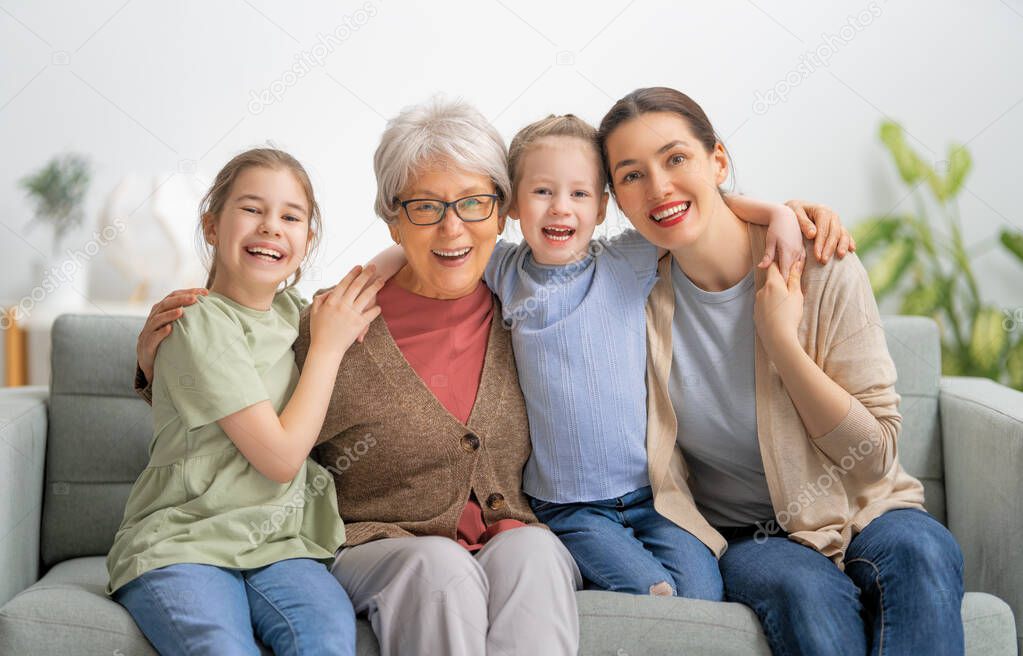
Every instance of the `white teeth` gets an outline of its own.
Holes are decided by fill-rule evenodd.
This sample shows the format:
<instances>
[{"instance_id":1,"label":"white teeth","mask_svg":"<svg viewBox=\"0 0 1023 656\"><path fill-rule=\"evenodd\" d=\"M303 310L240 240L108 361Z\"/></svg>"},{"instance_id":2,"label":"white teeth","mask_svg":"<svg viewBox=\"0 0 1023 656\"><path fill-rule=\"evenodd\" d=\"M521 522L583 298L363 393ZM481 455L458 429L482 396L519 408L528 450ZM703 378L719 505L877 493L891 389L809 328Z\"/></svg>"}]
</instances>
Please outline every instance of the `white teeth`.
<instances>
[{"instance_id":1,"label":"white teeth","mask_svg":"<svg viewBox=\"0 0 1023 656\"><path fill-rule=\"evenodd\" d=\"M461 257L469 253L472 247L467 247L462 249L456 250L445 250L433 249L432 252L437 255L443 257L449 257L454 258Z\"/></svg>"},{"instance_id":2,"label":"white teeth","mask_svg":"<svg viewBox=\"0 0 1023 656\"><path fill-rule=\"evenodd\" d=\"M249 247L245 250L251 254L256 255L261 255L269 257L275 260L280 260L284 255L278 251L261 247Z\"/></svg>"},{"instance_id":3,"label":"white teeth","mask_svg":"<svg viewBox=\"0 0 1023 656\"><path fill-rule=\"evenodd\" d=\"M542 231L547 238L556 241L566 241L571 238L575 231L574 229L551 226L542 227Z\"/></svg>"},{"instance_id":4,"label":"white teeth","mask_svg":"<svg viewBox=\"0 0 1023 656\"><path fill-rule=\"evenodd\" d=\"M669 217L679 214L688 210L691 204L691 201L685 201L680 205L672 207L651 215L652 219L659 222Z\"/></svg>"}]
</instances>

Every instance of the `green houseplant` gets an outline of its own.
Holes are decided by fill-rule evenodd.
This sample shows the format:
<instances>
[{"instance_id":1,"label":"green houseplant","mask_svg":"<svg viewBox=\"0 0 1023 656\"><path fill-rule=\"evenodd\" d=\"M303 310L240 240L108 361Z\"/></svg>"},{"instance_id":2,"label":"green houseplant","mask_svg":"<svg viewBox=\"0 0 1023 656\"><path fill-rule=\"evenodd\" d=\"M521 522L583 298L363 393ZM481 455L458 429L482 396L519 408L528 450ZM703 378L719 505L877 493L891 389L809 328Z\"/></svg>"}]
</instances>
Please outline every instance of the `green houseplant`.
<instances>
[{"instance_id":1,"label":"green houseplant","mask_svg":"<svg viewBox=\"0 0 1023 656\"><path fill-rule=\"evenodd\" d=\"M86 297L84 291L87 287L88 266L91 254L81 248L61 253L62 244L85 220L84 203L90 180L90 164L83 156L71 153L54 157L43 166L20 180L19 184L34 206L34 217L26 226L26 232L46 225L52 232L51 252L48 256L40 252L33 260L30 280L33 286L19 305L26 327L48 328L51 320L58 314L74 310L81 306Z\"/></svg>"},{"instance_id":2,"label":"green houseplant","mask_svg":"<svg viewBox=\"0 0 1023 656\"><path fill-rule=\"evenodd\" d=\"M972 166L971 154L962 146L950 145L946 160L936 168L923 159L907 144L904 131L898 124L886 121L880 125L880 136L914 202L915 212L872 217L858 224L853 232L857 242L857 251L868 269L871 284L878 301L890 296L897 300L902 314L930 316L938 321L942 334L942 368L945 375L985 376L1023 390L1023 312L983 303L970 260L971 254L963 242L957 197ZM1002 229L997 242L1023 264L1023 232ZM927 212L935 209L938 219L933 222Z\"/></svg>"},{"instance_id":3,"label":"green houseplant","mask_svg":"<svg viewBox=\"0 0 1023 656\"><path fill-rule=\"evenodd\" d=\"M53 253L58 252L61 241L68 232L82 224L84 216L82 205L90 179L90 167L88 161L82 156L71 153L53 158L42 168L20 180L20 184L34 203L36 220L50 225L53 230Z\"/></svg>"}]
</instances>

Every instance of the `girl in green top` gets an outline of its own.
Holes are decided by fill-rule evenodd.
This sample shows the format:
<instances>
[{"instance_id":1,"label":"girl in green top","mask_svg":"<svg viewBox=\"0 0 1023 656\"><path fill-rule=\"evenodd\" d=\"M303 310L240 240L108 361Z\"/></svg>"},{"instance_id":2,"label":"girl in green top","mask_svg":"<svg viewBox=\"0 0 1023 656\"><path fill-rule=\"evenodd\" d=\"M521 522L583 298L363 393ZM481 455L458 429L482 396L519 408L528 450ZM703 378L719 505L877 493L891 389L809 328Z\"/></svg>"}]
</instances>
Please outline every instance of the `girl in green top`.
<instances>
[{"instance_id":1,"label":"girl in green top","mask_svg":"<svg viewBox=\"0 0 1023 656\"><path fill-rule=\"evenodd\" d=\"M374 297L381 284L370 267L353 269L334 289L312 300L310 356L299 376L292 349L305 302L293 288L301 274L299 266L319 237L319 212L306 171L292 156L274 149L255 149L238 155L220 171L201 204L201 232L212 253L207 295L185 309L158 354L153 379L154 438L150 446L150 461L133 487L108 560L110 594L129 611L145 635L161 654L260 654L257 639L279 654L355 654L354 611L346 593L325 566L345 540L332 475L308 458L322 424L342 356L379 313Z\"/></svg>"}]
</instances>

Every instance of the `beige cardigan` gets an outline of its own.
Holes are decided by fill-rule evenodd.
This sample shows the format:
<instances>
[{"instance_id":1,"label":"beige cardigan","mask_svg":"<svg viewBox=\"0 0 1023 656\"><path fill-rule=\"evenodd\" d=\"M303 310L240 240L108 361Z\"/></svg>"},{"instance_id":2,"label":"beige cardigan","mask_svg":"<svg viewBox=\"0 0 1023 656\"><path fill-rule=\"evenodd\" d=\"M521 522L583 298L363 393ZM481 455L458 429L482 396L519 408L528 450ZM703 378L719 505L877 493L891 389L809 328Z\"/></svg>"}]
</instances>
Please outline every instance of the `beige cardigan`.
<instances>
[{"instance_id":1,"label":"beige cardigan","mask_svg":"<svg viewBox=\"0 0 1023 656\"><path fill-rule=\"evenodd\" d=\"M896 508L922 508L924 497L922 484L903 470L897 459L896 440L901 423L895 386L896 372L888 352L877 306L864 268L854 254L819 265L809 242L803 279L804 311L798 332L799 342L820 368L854 397L848 414L829 434L811 439L757 336L755 348L755 382L758 437L768 486L778 524L789 533L791 539L819 551L840 565L851 538L879 515ZM720 557L728 543L699 512L687 484L688 472L677 440L677 421L667 389L672 360L672 324L675 310L670 255L661 260L658 280L647 303L648 367L648 460L656 510L690 532ZM763 253L767 229L748 225L752 254ZM766 271L756 268L755 287L758 291L766 281Z\"/></svg>"}]
</instances>

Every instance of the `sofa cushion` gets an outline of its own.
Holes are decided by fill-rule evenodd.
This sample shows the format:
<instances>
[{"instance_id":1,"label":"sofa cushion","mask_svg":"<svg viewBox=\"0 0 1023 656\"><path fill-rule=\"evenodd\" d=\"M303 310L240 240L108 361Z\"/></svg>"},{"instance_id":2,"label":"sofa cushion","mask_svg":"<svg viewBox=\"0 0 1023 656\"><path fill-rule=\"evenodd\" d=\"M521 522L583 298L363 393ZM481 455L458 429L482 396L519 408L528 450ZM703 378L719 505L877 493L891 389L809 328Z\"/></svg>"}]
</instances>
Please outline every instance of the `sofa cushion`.
<instances>
[{"instance_id":1,"label":"sofa cushion","mask_svg":"<svg viewBox=\"0 0 1023 656\"><path fill-rule=\"evenodd\" d=\"M613 656L654 656L674 654L729 655L772 655L754 612L745 605L593 591L577 592L581 624L581 655L607 654ZM1014 619L1010 607L998 598L984 593L967 593L962 606L967 656L1016 656Z\"/></svg>"},{"instance_id":2,"label":"sofa cushion","mask_svg":"<svg viewBox=\"0 0 1023 656\"><path fill-rule=\"evenodd\" d=\"M52 326L51 385L42 525L42 557L44 568L79 556L98 556L107 553L122 518L126 501L132 484L146 465L153 429L150 409L133 392L136 338L144 322L143 317L61 315Z\"/></svg>"},{"instance_id":3,"label":"sofa cushion","mask_svg":"<svg viewBox=\"0 0 1023 656\"><path fill-rule=\"evenodd\" d=\"M763 654L771 655L754 613L743 605L593 591L578 592L582 640L580 655L643 656L694 653L713 655ZM44 578L0 608L0 654L73 654L87 656L119 656L155 654L126 611L103 593L107 580L104 557L86 557L59 563ZM968 593L962 611L969 656L1013 656L1016 651L1014 618L1006 603L984 593ZM357 626L358 656L377 656L377 642L367 621L360 619Z\"/></svg>"},{"instance_id":4,"label":"sofa cushion","mask_svg":"<svg viewBox=\"0 0 1023 656\"><path fill-rule=\"evenodd\" d=\"M139 630L128 612L104 593L108 578L104 557L82 557L58 564L33 586L19 594L0 610L0 654L72 654L84 656L157 656L155 651ZM368 622L359 619L357 628L358 656L379 656L377 641ZM272 653L264 648L265 655Z\"/></svg>"},{"instance_id":5,"label":"sofa cushion","mask_svg":"<svg viewBox=\"0 0 1023 656\"><path fill-rule=\"evenodd\" d=\"M612 656L628 656L668 654L704 654L727 655L771 654L755 613L744 604L634 595L601 591L583 591L578 593L581 630L581 654L608 654Z\"/></svg>"}]
</instances>

